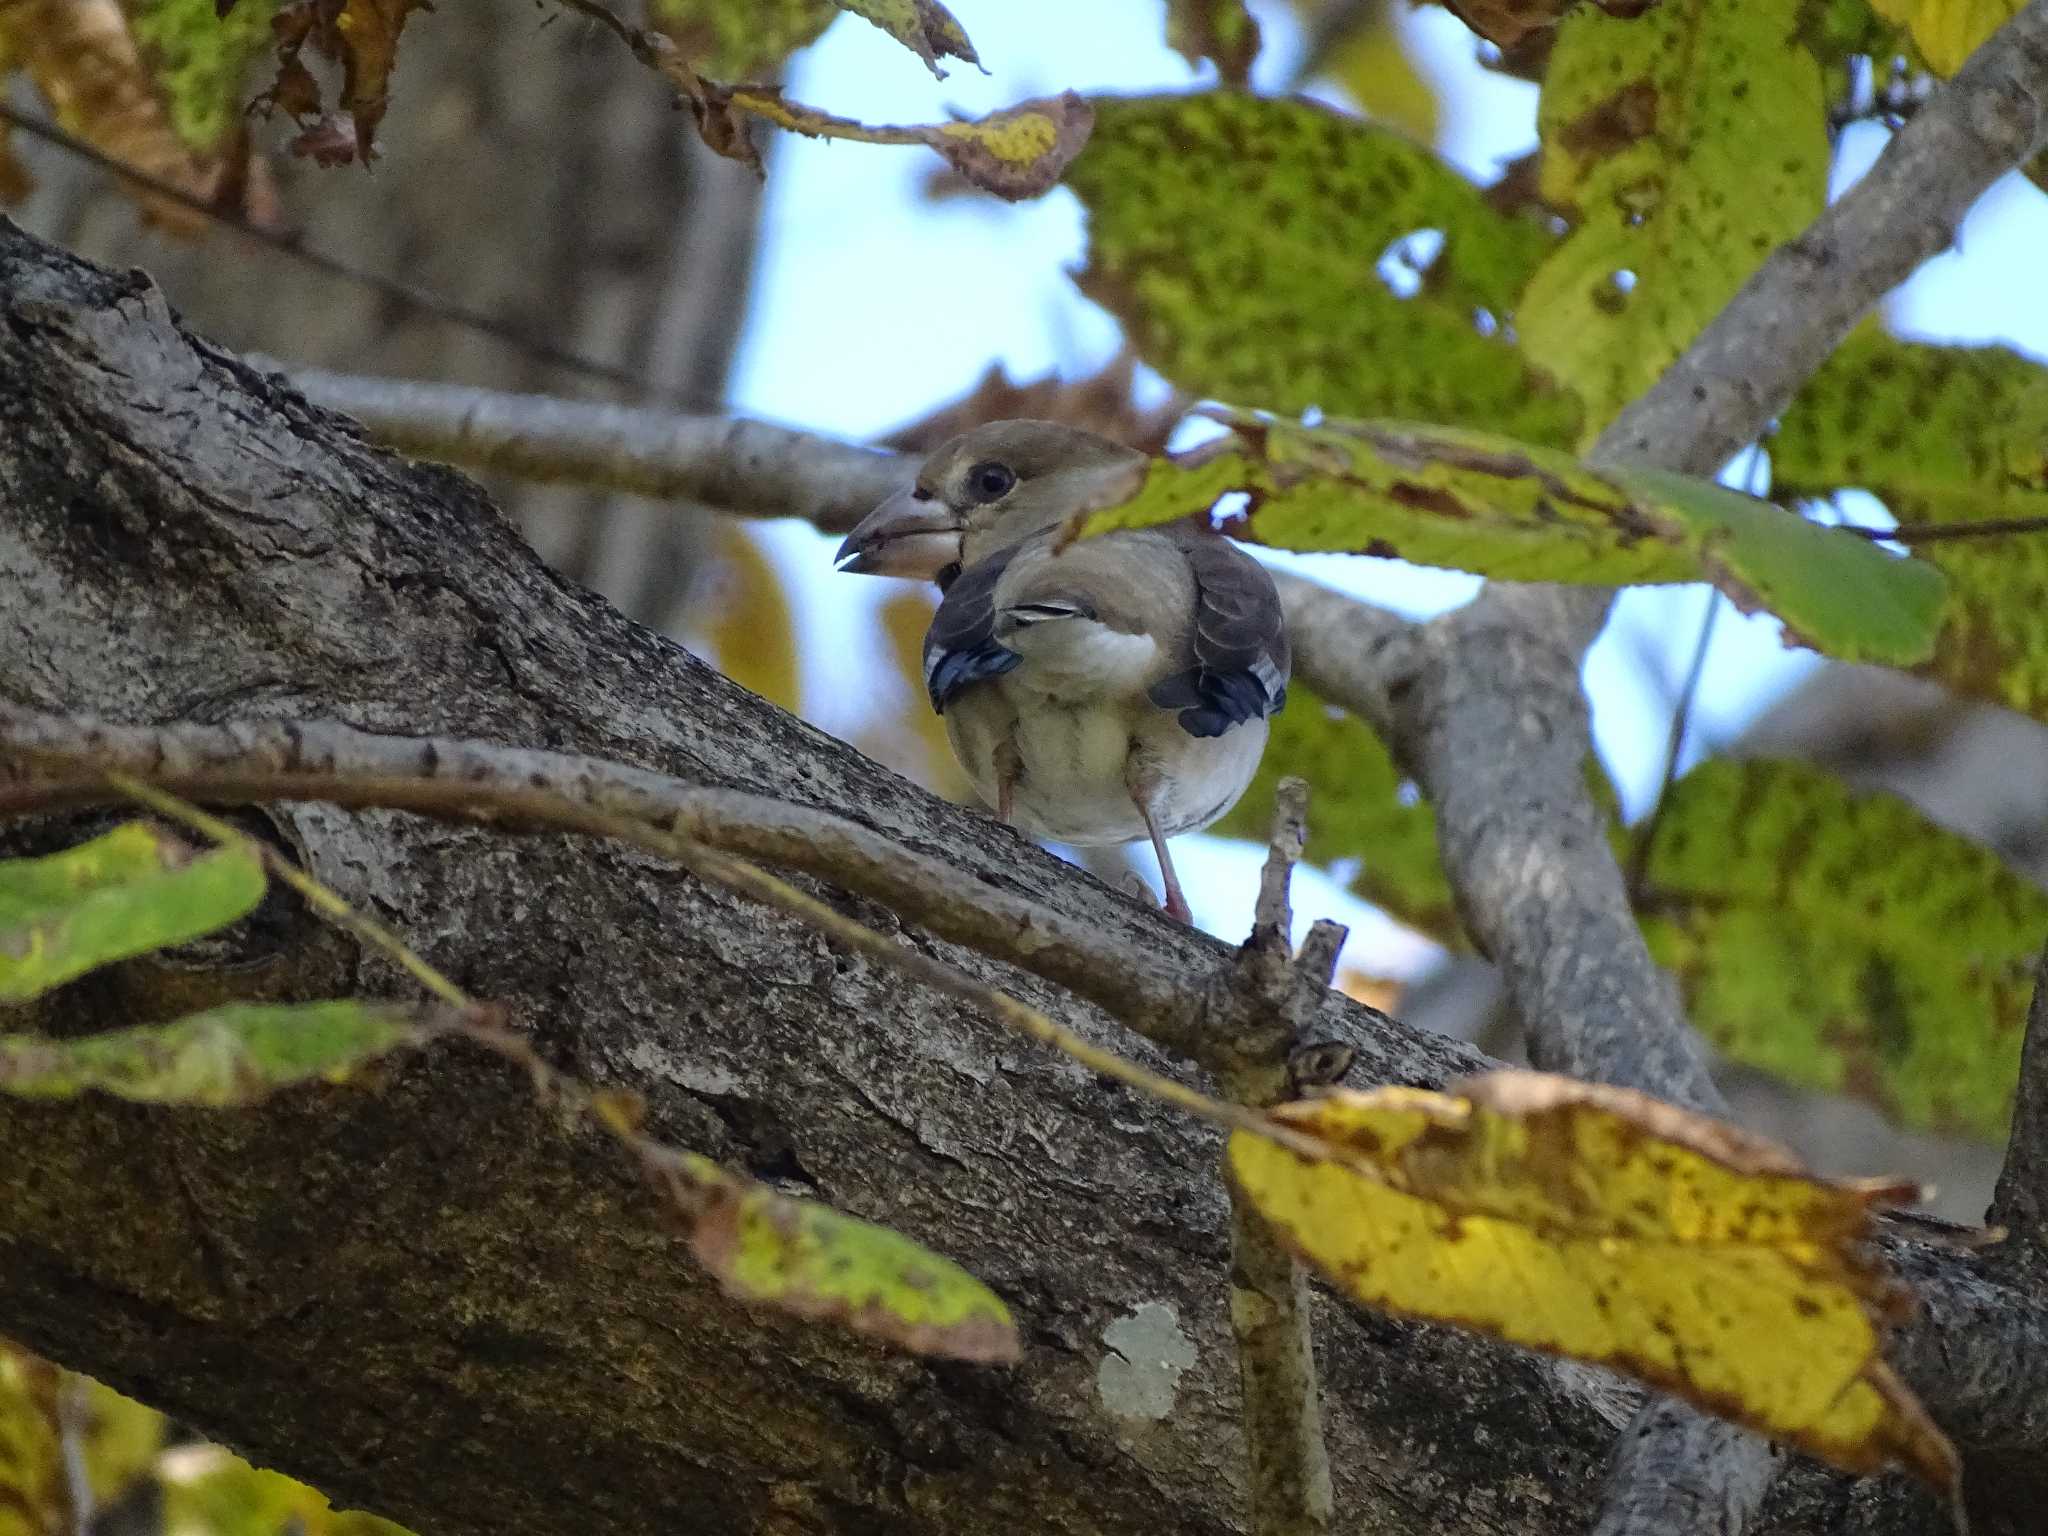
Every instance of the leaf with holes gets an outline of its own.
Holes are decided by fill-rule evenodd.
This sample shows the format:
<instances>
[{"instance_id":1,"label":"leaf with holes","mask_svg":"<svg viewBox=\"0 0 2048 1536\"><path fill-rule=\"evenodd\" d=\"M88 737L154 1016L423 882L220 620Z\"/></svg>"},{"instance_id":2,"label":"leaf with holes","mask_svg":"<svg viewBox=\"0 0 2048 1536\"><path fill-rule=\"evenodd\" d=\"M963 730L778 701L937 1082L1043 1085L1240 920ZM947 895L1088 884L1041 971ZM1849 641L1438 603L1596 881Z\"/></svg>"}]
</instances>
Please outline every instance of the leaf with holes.
<instances>
[{"instance_id":1,"label":"leaf with holes","mask_svg":"<svg viewBox=\"0 0 2048 1536\"><path fill-rule=\"evenodd\" d=\"M1882 1329L1905 1313L1908 1299L1868 1254L1872 1208L1912 1197L1916 1186L1817 1179L1771 1142L1634 1092L1532 1072L1494 1072L1447 1094L1389 1087L1281 1106L1277 1118L1329 1148L1321 1162L1242 1131L1230 1137L1230 1174L1287 1244L1355 1299L1390 1312L1436 1320L1615 1369L1853 1472L1901 1465L1947 1491L1956 1488L1956 1452L1881 1356Z\"/></svg>"},{"instance_id":2,"label":"leaf with holes","mask_svg":"<svg viewBox=\"0 0 2048 1536\"><path fill-rule=\"evenodd\" d=\"M1852 337L1802 390L1770 442L1774 488L1783 495L1827 496L1844 487L1861 487L1881 497L1904 524L1966 524L2018 518L2048 520L2048 366L2001 347L1944 347L1899 341L1871 325ZM2048 720L2048 531L2007 536L1939 539L1915 544L1915 555L1945 573L1947 585L1934 652L1921 670L1960 692Z\"/></svg>"},{"instance_id":3,"label":"leaf with holes","mask_svg":"<svg viewBox=\"0 0 2048 1536\"><path fill-rule=\"evenodd\" d=\"M55 1039L21 1034L0 1034L0 1092L31 1098L72 1098L96 1090L132 1101L200 1107L226 1107L253 1104L277 1090L318 1079L336 1080L400 1046L415 1043L425 1035L412 1010L345 1000L314 1003L227 1005L166 1024L139 1026L76 1038Z\"/></svg>"},{"instance_id":4,"label":"leaf with holes","mask_svg":"<svg viewBox=\"0 0 2048 1536\"><path fill-rule=\"evenodd\" d=\"M1295 413L1313 407L1344 415L1392 415L1493 427L1540 441L1567 442L1577 433L1581 412L1508 338L1509 311L1552 239L1540 224L1497 215L1468 181L1411 140L1304 100L1280 101L1218 91L1199 95L1098 99L1095 140L1066 176L1088 213L1088 264L1078 279L1084 292L1115 314L1145 361L1189 393ZM1424 231L1441 234L1441 244L1421 274L1398 272L1395 253ZM1414 290L1402 298L1388 282Z\"/></svg>"},{"instance_id":5,"label":"leaf with holes","mask_svg":"<svg viewBox=\"0 0 2048 1536\"><path fill-rule=\"evenodd\" d=\"M1830 156L1819 66L1802 39L1803 0L1668 0L1632 21L1582 6L1560 28L1539 102L1543 197L1576 216L1576 228L1543 264L1522 296L1519 321L1525 350L1585 398L1588 439L1655 381L1775 247L1805 229L1824 207Z\"/></svg>"},{"instance_id":6,"label":"leaf with holes","mask_svg":"<svg viewBox=\"0 0 2048 1536\"><path fill-rule=\"evenodd\" d=\"M1320 699L1297 681L1289 685L1288 708L1271 720L1271 733L1256 777L1234 809L1212 829L1218 835L1265 842L1278 781L1288 775L1304 779L1312 789L1305 858L1325 867L1339 860L1356 859L1360 867L1347 889L1411 927L1448 946L1464 944L1451 892L1440 865L1433 810L1418 798L1402 796L1404 778L1377 735L1358 718Z\"/></svg>"},{"instance_id":7,"label":"leaf with holes","mask_svg":"<svg viewBox=\"0 0 2048 1536\"><path fill-rule=\"evenodd\" d=\"M2048 897L1987 851L1934 824L1911 806L1888 795L1856 792L1820 769L1794 763L1710 761L1672 786L1645 862L1643 922L1654 952L1680 979L1693 1023L1729 1057L1802 1086L1866 1097L1907 1126L2000 1137L2009 1115L2034 964L2048 934Z\"/></svg>"},{"instance_id":8,"label":"leaf with holes","mask_svg":"<svg viewBox=\"0 0 2048 1536\"><path fill-rule=\"evenodd\" d=\"M99 966L197 938L230 924L254 908L264 893L265 879L258 853L248 844L199 853L147 823L131 822L76 847L42 858L0 861L0 1002L26 1001Z\"/></svg>"},{"instance_id":9,"label":"leaf with holes","mask_svg":"<svg viewBox=\"0 0 2048 1536\"><path fill-rule=\"evenodd\" d=\"M1089 517L1083 533L1161 523L1204 510L1227 493L1246 492L1251 504L1239 536L1289 551L1364 553L1520 580L1626 585L1711 580L1747 611L1765 607L1785 621L1788 638L1847 659L1909 664L1930 654L1941 600L1941 575L1921 562L1894 557L1850 533L1820 527L1783 509L1706 482L1654 471L1593 472L1568 454L1487 433L1393 422L1327 422L1311 429L1228 408L1209 409L1233 434L1184 456L1155 462L1134 498Z\"/></svg>"}]
</instances>

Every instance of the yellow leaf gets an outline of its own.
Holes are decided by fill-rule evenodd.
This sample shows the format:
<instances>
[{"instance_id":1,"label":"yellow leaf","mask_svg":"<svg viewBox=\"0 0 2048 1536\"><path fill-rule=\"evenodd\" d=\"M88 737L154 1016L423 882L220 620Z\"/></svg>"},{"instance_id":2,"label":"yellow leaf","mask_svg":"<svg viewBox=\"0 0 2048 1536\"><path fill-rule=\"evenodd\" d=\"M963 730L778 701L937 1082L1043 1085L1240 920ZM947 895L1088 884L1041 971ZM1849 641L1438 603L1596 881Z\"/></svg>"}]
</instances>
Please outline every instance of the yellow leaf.
<instances>
[{"instance_id":1,"label":"yellow leaf","mask_svg":"<svg viewBox=\"0 0 2048 1536\"><path fill-rule=\"evenodd\" d=\"M2025 0L1871 0L1871 8L1886 19L1907 27L1925 62L1942 77L1952 76L1978 46L2019 11Z\"/></svg>"},{"instance_id":2,"label":"yellow leaf","mask_svg":"<svg viewBox=\"0 0 2048 1536\"><path fill-rule=\"evenodd\" d=\"M1322 57L1316 61L1315 73L1331 77L1374 120L1397 128L1423 145L1435 142L1442 114L1435 90L1408 51L1389 4L1354 7L1351 13L1360 19L1326 42Z\"/></svg>"},{"instance_id":3,"label":"yellow leaf","mask_svg":"<svg viewBox=\"0 0 2048 1536\"><path fill-rule=\"evenodd\" d=\"M1609 1366L1854 1472L1901 1464L1946 1491L1956 1486L1956 1453L1879 1355L1880 1327L1898 1316L1906 1299L1863 1248L1872 1207L1911 1196L1911 1186L1829 1182L1806 1173L1777 1146L1633 1092L1530 1072L1498 1072L1446 1095L1398 1087L1334 1095L1276 1110L1281 1121L1326 1143L1331 1161L1314 1161L1246 1132L1231 1137L1230 1172L1286 1242L1354 1298L1381 1309L1467 1327L1511 1342Z\"/></svg>"},{"instance_id":4,"label":"yellow leaf","mask_svg":"<svg viewBox=\"0 0 2048 1536\"><path fill-rule=\"evenodd\" d=\"M62 1536L72 1528L70 1500L65 1486L57 1404L62 1375L57 1367L0 1340L0 1536Z\"/></svg>"},{"instance_id":5,"label":"yellow leaf","mask_svg":"<svg viewBox=\"0 0 2048 1536\"><path fill-rule=\"evenodd\" d=\"M885 599L879 616L902 691L900 702L891 702L891 737L861 749L941 796L958 803L970 799L971 787L950 746L943 719L932 711L926 700L923 676L923 642L936 605L923 589L907 588ZM898 738L908 738L909 751L896 750Z\"/></svg>"},{"instance_id":6,"label":"yellow leaf","mask_svg":"<svg viewBox=\"0 0 2048 1536\"><path fill-rule=\"evenodd\" d=\"M742 686L788 710L795 711L800 700L800 664L793 612L773 565L753 537L728 522L718 527L712 592L702 633L705 645L719 670Z\"/></svg>"}]
</instances>

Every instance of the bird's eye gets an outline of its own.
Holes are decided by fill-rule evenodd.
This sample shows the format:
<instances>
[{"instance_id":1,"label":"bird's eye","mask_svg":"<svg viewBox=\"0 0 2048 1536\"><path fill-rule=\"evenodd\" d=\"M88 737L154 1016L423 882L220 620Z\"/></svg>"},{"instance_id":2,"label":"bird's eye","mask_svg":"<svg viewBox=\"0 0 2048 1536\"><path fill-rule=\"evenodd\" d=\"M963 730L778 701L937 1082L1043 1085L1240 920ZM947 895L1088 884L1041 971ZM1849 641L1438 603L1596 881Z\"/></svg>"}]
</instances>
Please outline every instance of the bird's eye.
<instances>
[{"instance_id":1,"label":"bird's eye","mask_svg":"<svg viewBox=\"0 0 2048 1536\"><path fill-rule=\"evenodd\" d=\"M996 501L1009 492L1016 483L1016 474L1007 466L994 460L975 464L968 472L967 483L976 500L984 503Z\"/></svg>"}]
</instances>

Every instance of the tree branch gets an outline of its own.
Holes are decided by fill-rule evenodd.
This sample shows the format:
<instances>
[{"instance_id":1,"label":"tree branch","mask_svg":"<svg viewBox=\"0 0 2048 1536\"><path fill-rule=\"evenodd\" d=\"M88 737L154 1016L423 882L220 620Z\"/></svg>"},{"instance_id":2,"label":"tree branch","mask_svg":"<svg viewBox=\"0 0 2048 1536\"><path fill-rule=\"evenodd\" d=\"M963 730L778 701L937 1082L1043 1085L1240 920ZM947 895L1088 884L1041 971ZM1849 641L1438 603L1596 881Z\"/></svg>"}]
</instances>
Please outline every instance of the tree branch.
<instances>
[{"instance_id":1,"label":"tree branch","mask_svg":"<svg viewBox=\"0 0 2048 1536\"><path fill-rule=\"evenodd\" d=\"M1307 1275L1254 1206L1233 1184L1229 1315L1238 1350L1253 1536L1324 1536L1333 1517L1331 1474L1322 1432ZM1318 997L1329 988L1344 930L1334 924L1297 960L1291 943L1290 878L1305 843L1308 789L1302 780L1288 777L1278 788L1252 931L1217 988L1211 1011L1222 1047L1235 1059L1222 1075L1223 1090L1239 1103L1262 1109L1291 1096L1289 1064L1302 1044L1301 1031Z\"/></svg>"},{"instance_id":2,"label":"tree branch","mask_svg":"<svg viewBox=\"0 0 2048 1536\"><path fill-rule=\"evenodd\" d=\"M2037 970L2022 1049L2020 1075L2005 1164L1999 1176L1988 1220L2007 1229L2011 1263L2017 1268L2032 1270L2038 1278L2048 1278L2048 948L2044 948Z\"/></svg>"},{"instance_id":3,"label":"tree branch","mask_svg":"<svg viewBox=\"0 0 2048 1536\"><path fill-rule=\"evenodd\" d=\"M1204 1027L1204 989L1089 925L895 842L848 818L770 797L705 786L601 759L454 738L381 736L330 721L243 721L214 726L126 727L15 710L0 703L0 817L120 801L119 793L91 779L110 770L126 772L185 798L219 804L311 799L346 807L394 809L516 830L557 829L609 836L621 820L670 831L724 852L813 874L876 900L940 936L1053 981L1190 1061L1221 1071L1236 1061L1229 1044ZM9 779L9 760L43 770Z\"/></svg>"},{"instance_id":4,"label":"tree branch","mask_svg":"<svg viewBox=\"0 0 2048 1536\"><path fill-rule=\"evenodd\" d=\"M760 518L796 517L830 533L845 533L880 501L909 482L915 463L902 457L763 423L432 383L342 374L253 358L257 365L285 372L294 387L316 404L354 417L382 443L406 453L482 472L693 503L735 515Z\"/></svg>"}]
</instances>

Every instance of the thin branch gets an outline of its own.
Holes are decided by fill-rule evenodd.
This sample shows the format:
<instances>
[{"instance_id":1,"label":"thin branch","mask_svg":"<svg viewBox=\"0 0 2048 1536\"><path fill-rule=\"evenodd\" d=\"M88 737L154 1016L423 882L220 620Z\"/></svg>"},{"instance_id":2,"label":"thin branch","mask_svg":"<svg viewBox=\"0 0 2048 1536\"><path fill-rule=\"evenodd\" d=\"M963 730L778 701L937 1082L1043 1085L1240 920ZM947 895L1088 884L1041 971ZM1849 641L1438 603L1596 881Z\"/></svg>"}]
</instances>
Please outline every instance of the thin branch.
<instances>
[{"instance_id":1,"label":"thin branch","mask_svg":"<svg viewBox=\"0 0 2048 1536\"><path fill-rule=\"evenodd\" d=\"M1660 781L1650 812L1632 839L1626 881L1632 905L1639 905L1643 896L1648 861L1677 774L1689 729L1692 710L1703 674L1723 596L1717 589L1709 589L1694 649L1670 720Z\"/></svg>"},{"instance_id":2,"label":"thin branch","mask_svg":"<svg viewBox=\"0 0 2048 1536\"><path fill-rule=\"evenodd\" d=\"M2026 516L1968 522L1943 522L1903 524L1887 530L1848 524L1835 525L1851 533L1875 542L1893 542L1912 545L1980 538L2048 532L2048 516Z\"/></svg>"},{"instance_id":3,"label":"thin branch","mask_svg":"<svg viewBox=\"0 0 2048 1536\"><path fill-rule=\"evenodd\" d=\"M2044 950L2037 968L2022 1048L2019 1082L2005 1161L1998 1180L1988 1220L2007 1229L2009 1246L2000 1255L2034 1272L2034 1280L2048 1279L2048 947Z\"/></svg>"},{"instance_id":4,"label":"thin branch","mask_svg":"<svg viewBox=\"0 0 2048 1536\"><path fill-rule=\"evenodd\" d=\"M1239 1357L1242 1417L1249 1468L1249 1498L1254 1536L1324 1536L1331 1528L1333 1509L1330 1470L1321 1424L1306 1274L1252 1203L1233 1185L1229 1314ZM1335 943L1327 934L1298 961L1292 949L1291 875L1305 844L1308 786L1296 777L1280 781L1251 933L1219 987L1224 995L1210 1011L1227 1032L1235 1064L1221 1076L1224 1089L1236 1101L1262 1109L1290 1094L1290 1071L1314 997L1328 987L1344 932L1335 925Z\"/></svg>"},{"instance_id":5,"label":"thin branch","mask_svg":"<svg viewBox=\"0 0 2048 1536\"><path fill-rule=\"evenodd\" d=\"M377 439L403 452L481 471L694 503L739 516L799 518L832 533L844 533L915 474L913 460L758 422L580 402L465 387L324 372L258 359L259 365L281 370L310 401L360 420Z\"/></svg>"},{"instance_id":6,"label":"thin branch","mask_svg":"<svg viewBox=\"0 0 2048 1536\"><path fill-rule=\"evenodd\" d=\"M527 356L572 373L630 388L642 394L654 393L646 381L625 369L601 362L524 333L505 322L394 278L363 270L300 243L294 236L253 222L179 186L115 158L58 127L16 109L0 97L0 122L213 222L223 228L312 269L371 290L400 305L491 338ZM711 406L717 403L680 401L676 404Z\"/></svg>"},{"instance_id":7,"label":"thin branch","mask_svg":"<svg viewBox=\"0 0 2048 1536\"><path fill-rule=\"evenodd\" d=\"M1110 1013L1136 1032L1198 1064L1218 1068L1235 1059L1203 1026L1204 993L1061 913L976 879L949 863L914 852L845 817L745 792L711 788L604 760L451 738L403 738L369 734L335 722L246 722L214 726L128 727L0 707L0 757L34 766L32 778L0 778L0 817L101 803L109 794L97 781L110 771L123 772L189 799L218 804L303 799L356 808L376 806L518 830L544 827L619 837L622 824L689 839L703 848L803 871L876 900L945 939L1043 976Z\"/></svg>"}]
</instances>

